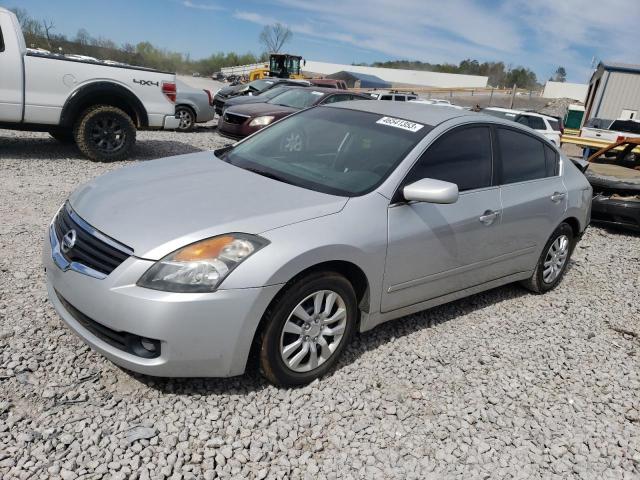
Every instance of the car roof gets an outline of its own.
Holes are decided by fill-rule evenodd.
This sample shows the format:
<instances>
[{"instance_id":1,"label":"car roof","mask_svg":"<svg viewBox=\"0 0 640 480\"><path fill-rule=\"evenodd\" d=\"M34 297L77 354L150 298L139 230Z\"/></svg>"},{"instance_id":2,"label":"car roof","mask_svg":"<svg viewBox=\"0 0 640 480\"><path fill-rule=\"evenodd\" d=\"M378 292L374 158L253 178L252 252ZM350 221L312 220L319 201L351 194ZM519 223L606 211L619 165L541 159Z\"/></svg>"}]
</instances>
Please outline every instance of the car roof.
<instances>
[{"instance_id":1,"label":"car roof","mask_svg":"<svg viewBox=\"0 0 640 480\"><path fill-rule=\"evenodd\" d=\"M419 103L403 102L383 102L363 100L355 100L344 102L334 103L329 105L330 108L342 108L401 118L418 123L434 126L450 119L464 116L468 116L478 119L477 113L449 108L443 108L436 105L427 105Z\"/></svg>"}]
</instances>

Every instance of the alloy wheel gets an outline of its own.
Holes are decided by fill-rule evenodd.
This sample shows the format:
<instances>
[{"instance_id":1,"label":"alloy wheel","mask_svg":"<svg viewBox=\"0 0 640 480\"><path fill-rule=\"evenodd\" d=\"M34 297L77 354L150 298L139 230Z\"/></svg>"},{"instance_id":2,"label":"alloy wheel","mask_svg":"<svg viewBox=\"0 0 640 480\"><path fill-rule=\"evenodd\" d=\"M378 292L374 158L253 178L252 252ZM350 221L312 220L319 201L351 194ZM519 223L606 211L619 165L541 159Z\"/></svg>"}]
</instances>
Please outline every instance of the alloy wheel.
<instances>
[{"instance_id":1,"label":"alloy wheel","mask_svg":"<svg viewBox=\"0 0 640 480\"><path fill-rule=\"evenodd\" d=\"M95 120L90 130L90 138L99 150L110 153L119 150L125 144L126 134L118 119L114 117L103 117Z\"/></svg>"},{"instance_id":2,"label":"alloy wheel","mask_svg":"<svg viewBox=\"0 0 640 480\"><path fill-rule=\"evenodd\" d=\"M562 272L568 257L570 241L566 235L561 235L552 243L545 257L543 265L543 279L545 283L550 284L554 282Z\"/></svg>"},{"instance_id":3,"label":"alloy wheel","mask_svg":"<svg viewBox=\"0 0 640 480\"><path fill-rule=\"evenodd\" d=\"M307 372L315 369L327 361L333 354L343 338L347 323L347 311L344 299L336 292L329 290L321 290L309 295L300 302L289 315L282 330L280 341L280 355L285 365L294 372Z\"/></svg>"},{"instance_id":4,"label":"alloy wheel","mask_svg":"<svg viewBox=\"0 0 640 480\"><path fill-rule=\"evenodd\" d=\"M179 130L186 130L190 129L193 124L193 115L188 110L184 109L180 109L177 114L179 119Z\"/></svg>"}]
</instances>

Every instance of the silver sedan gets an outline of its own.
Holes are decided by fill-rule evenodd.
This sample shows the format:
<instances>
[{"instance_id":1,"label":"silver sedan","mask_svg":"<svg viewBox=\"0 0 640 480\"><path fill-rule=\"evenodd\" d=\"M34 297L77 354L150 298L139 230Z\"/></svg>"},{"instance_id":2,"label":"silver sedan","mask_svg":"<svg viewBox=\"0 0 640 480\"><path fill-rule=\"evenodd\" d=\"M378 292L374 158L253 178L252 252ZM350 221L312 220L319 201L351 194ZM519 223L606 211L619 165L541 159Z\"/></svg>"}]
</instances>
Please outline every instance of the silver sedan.
<instances>
[{"instance_id":1,"label":"silver sedan","mask_svg":"<svg viewBox=\"0 0 640 480\"><path fill-rule=\"evenodd\" d=\"M518 124L471 112L405 103L354 101L308 109L276 123L230 148L137 164L106 174L77 189L54 217L47 234L44 253L49 298L64 321L84 341L117 364L134 371L161 376L230 376L244 373L249 358L256 358L265 376L276 385L302 385L331 370L355 333L399 317L515 281L541 294L559 285L573 249L590 222L591 187L579 169L542 136Z\"/></svg>"},{"instance_id":2,"label":"silver sedan","mask_svg":"<svg viewBox=\"0 0 640 480\"><path fill-rule=\"evenodd\" d=\"M193 88L181 81L177 81L177 85L176 108L175 112L180 122L178 128L181 131L189 131L193 129L196 123L204 123L213 120L215 116L213 100L213 94L210 90Z\"/></svg>"}]
</instances>

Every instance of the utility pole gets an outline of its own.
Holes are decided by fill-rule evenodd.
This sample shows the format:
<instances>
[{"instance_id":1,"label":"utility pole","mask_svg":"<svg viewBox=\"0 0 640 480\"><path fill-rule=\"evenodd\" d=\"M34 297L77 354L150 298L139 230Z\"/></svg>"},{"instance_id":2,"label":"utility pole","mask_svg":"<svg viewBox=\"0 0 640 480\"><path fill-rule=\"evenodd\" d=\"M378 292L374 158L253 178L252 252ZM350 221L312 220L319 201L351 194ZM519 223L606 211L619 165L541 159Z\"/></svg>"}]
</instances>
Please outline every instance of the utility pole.
<instances>
[{"instance_id":1,"label":"utility pole","mask_svg":"<svg viewBox=\"0 0 640 480\"><path fill-rule=\"evenodd\" d=\"M514 83L512 90L512 93L510 103L510 109L513 109L516 92L516 88L517 88L516 84Z\"/></svg>"}]
</instances>

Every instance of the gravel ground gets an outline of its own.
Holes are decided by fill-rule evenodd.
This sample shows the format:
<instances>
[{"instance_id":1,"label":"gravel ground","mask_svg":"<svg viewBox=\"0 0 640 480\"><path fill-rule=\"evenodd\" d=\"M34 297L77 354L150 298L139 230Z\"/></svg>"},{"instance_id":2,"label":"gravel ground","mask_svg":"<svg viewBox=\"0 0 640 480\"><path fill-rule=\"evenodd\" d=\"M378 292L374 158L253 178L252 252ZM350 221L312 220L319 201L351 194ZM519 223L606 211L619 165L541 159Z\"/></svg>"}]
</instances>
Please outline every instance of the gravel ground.
<instances>
[{"instance_id":1,"label":"gravel ground","mask_svg":"<svg viewBox=\"0 0 640 480\"><path fill-rule=\"evenodd\" d=\"M41 242L49 219L76 184L129 163L95 164L80 158L76 148L61 146L43 134L0 131L0 477L5 478L160 478L355 478L534 478L639 479L640 471L640 237L591 227L576 251L561 287L543 296L530 295L516 285L500 288L392 322L357 337L334 373L302 389L280 390L265 383L256 372L232 379L156 379L127 373L93 352L65 328L47 301L40 259ZM192 133L144 132L139 134L136 161L206 149L225 143L210 127Z\"/></svg>"}]
</instances>

